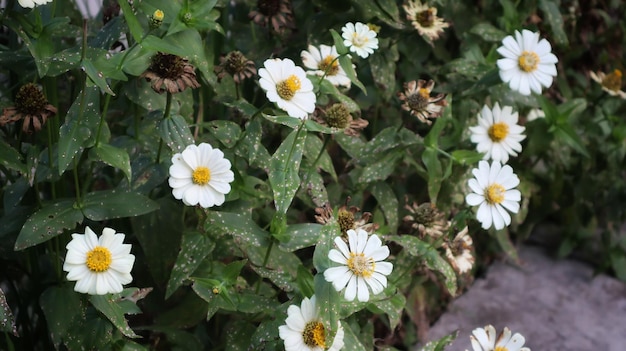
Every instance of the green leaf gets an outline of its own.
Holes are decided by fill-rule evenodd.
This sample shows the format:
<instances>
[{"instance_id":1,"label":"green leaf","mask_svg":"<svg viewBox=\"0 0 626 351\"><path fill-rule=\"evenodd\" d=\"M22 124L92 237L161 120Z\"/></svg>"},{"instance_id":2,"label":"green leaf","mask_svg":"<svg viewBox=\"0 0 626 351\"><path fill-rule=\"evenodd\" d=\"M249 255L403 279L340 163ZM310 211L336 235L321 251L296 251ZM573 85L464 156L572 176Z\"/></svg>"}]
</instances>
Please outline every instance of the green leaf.
<instances>
[{"instance_id":1,"label":"green leaf","mask_svg":"<svg viewBox=\"0 0 626 351\"><path fill-rule=\"evenodd\" d=\"M320 317L327 331L333 331L333 334L337 330L340 320L339 314L343 297L339 295L331 283L327 282L324 277L323 272L319 271L314 278L314 288L316 299L316 303L320 312ZM327 344L331 344L331 340L327 340Z\"/></svg>"},{"instance_id":2,"label":"green leaf","mask_svg":"<svg viewBox=\"0 0 626 351\"><path fill-rule=\"evenodd\" d=\"M586 157L589 158L591 157L582 141L576 132L571 125L567 124L560 124L556 125L553 131L555 136L566 144Z\"/></svg>"},{"instance_id":3,"label":"green leaf","mask_svg":"<svg viewBox=\"0 0 626 351\"><path fill-rule=\"evenodd\" d=\"M171 274L166 288L165 299L168 299L174 293L202 262L204 258L212 252L215 247L215 243L206 236L198 232L185 232L182 237L181 246L176 262L172 268Z\"/></svg>"},{"instance_id":4,"label":"green leaf","mask_svg":"<svg viewBox=\"0 0 626 351\"><path fill-rule=\"evenodd\" d=\"M115 93L111 89L108 84L104 75L103 72L99 71L90 60L84 59L82 62L81 67L86 73L93 83L97 86L104 92L115 97Z\"/></svg>"},{"instance_id":5,"label":"green leaf","mask_svg":"<svg viewBox=\"0 0 626 351\"><path fill-rule=\"evenodd\" d=\"M22 157L18 151L13 148L3 140L0 138L0 164L4 167L11 169L16 170L24 174L27 172L26 164L22 162Z\"/></svg>"},{"instance_id":6,"label":"green leaf","mask_svg":"<svg viewBox=\"0 0 626 351\"><path fill-rule=\"evenodd\" d=\"M187 123L183 117L179 115L174 115L169 118L164 119L159 126L159 133L167 145L176 153L182 152L188 145L194 144L194 139Z\"/></svg>"},{"instance_id":7,"label":"green leaf","mask_svg":"<svg viewBox=\"0 0 626 351\"><path fill-rule=\"evenodd\" d=\"M556 44L565 46L568 45L568 40L567 35L564 30L564 26L563 17L560 12L559 8L559 4L553 0L540 0L538 5L545 17L544 18L545 22L549 24L552 30L553 37L555 40Z\"/></svg>"},{"instance_id":8,"label":"green leaf","mask_svg":"<svg viewBox=\"0 0 626 351\"><path fill-rule=\"evenodd\" d=\"M136 42L140 43L144 35L143 30L132 8L127 0L123 0L118 2L130 31L133 38Z\"/></svg>"},{"instance_id":9,"label":"green leaf","mask_svg":"<svg viewBox=\"0 0 626 351\"><path fill-rule=\"evenodd\" d=\"M456 293L457 287L456 275L453 269L450 265L431 244L422 241L416 237L405 235L402 236L392 235L387 238L399 244L412 256L419 258L421 258L429 269L437 271L443 274L445 279L445 285L449 292L453 297Z\"/></svg>"},{"instance_id":10,"label":"green leaf","mask_svg":"<svg viewBox=\"0 0 626 351\"><path fill-rule=\"evenodd\" d=\"M131 182L132 174L130 160L128 153L123 149L118 148L108 144L99 143L98 145L90 150L90 154L93 152L98 159L107 164L122 171L125 175L129 183Z\"/></svg>"},{"instance_id":11,"label":"green leaf","mask_svg":"<svg viewBox=\"0 0 626 351\"><path fill-rule=\"evenodd\" d=\"M367 91L364 85L358 80L355 68L349 56L348 55L344 55L337 58L341 66L350 80L354 84L361 89L364 94L367 95Z\"/></svg>"},{"instance_id":12,"label":"green leaf","mask_svg":"<svg viewBox=\"0 0 626 351\"><path fill-rule=\"evenodd\" d=\"M1 288L0 290L0 330L6 333L10 333L14 335L14 336L18 336L17 329L16 330L15 320L11 310L6 300L5 294Z\"/></svg>"},{"instance_id":13,"label":"green leaf","mask_svg":"<svg viewBox=\"0 0 626 351\"><path fill-rule=\"evenodd\" d=\"M46 241L58 235L62 234L65 230L75 228L76 224L82 222L83 218L83 214L75 205L74 200L61 200L53 204L45 206L28 218L15 242L15 250L22 250Z\"/></svg>"},{"instance_id":14,"label":"green leaf","mask_svg":"<svg viewBox=\"0 0 626 351\"><path fill-rule=\"evenodd\" d=\"M313 256L313 263L315 268L318 272L322 272L333 265L328 257L329 252L334 246L334 239L342 234L339 226L335 220L330 220L332 221L322 226L319 237Z\"/></svg>"},{"instance_id":15,"label":"green leaf","mask_svg":"<svg viewBox=\"0 0 626 351\"><path fill-rule=\"evenodd\" d=\"M446 336L445 336L438 340L429 342L420 350L422 351L444 351L446 346L452 343L456 338L458 334L458 330Z\"/></svg>"},{"instance_id":16,"label":"green leaf","mask_svg":"<svg viewBox=\"0 0 626 351\"><path fill-rule=\"evenodd\" d=\"M280 243L280 248L285 251L292 252L303 248L312 246L317 243L320 236L320 232L323 226L316 223L301 223L287 226L285 235L289 237L289 241Z\"/></svg>"},{"instance_id":17,"label":"green leaf","mask_svg":"<svg viewBox=\"0 0 626 351\"><path fill-rule=\"evenodd\" d=\"M497 28L491 24L487 22L483 22L475 25L470 29L470 33L478 35L482 39L489 42L500 42L507 34L503 31Z\"/></svg>"},{"instance_id":18,"label":"green leaf","mask_svg":"<svg viewBox=\"0 0 626 351\"><path fill-rule=\"evenodd\" d=\"M358 182L362 184L386 180L396 169L397 164L404 155L404 151L397 149L390 152L378 154L379 160L368 165L364 168L358 180Z\"/></svg>"},{"instance_id":19,"label":"green leaf","mask_svg":"<svg viewBox=\"0 0 626 351\"><path fill-rule=\"evenodd\" d=\"M92 192L86 195L83 202L82 211L85 216L91 220L100 221L116 218L132 217L142 215L156 210L160 207L157 203L145 196L134 192L127 192L116 190L108 190L104 191Z\"/></svg>"},{"instance_id":20,"label":"green leaf","mask_svg":"<svg viewBox=\"0 0 626 351\"><path fill-rule=\"evenodd\" d=\"M323 94L330 94L340 102L344 104L350 112L360 111L360 107L354 100L340 92L336 86L326 79L324 79L320 84L320 92Z\"/></svg>"},{"instance_id":21,"label":"green leaf","mask_svg":"<svg viewBox=\"0 0 626 351\"><path fill-rule=\"evenodd\" d=\"M314 277L311 272L309 268L308 268L303 265L298 266L296 282L302 296L311 296L315 293L314 288Z\"/></svg>"},{"instance_id":22,"label":"green leaf","mask_svg":"<svg viewBox=\"0 0 626 351\"><path fill-rule=\"evenodd\" d=\"M130 327L124 315L126 311L122 306L119 299L115 297L116 295L109 294L105 295L94 295L90 296L89 300L93 306L105 316L121 333L130 338L139 338Z\"/></svg>"},{"instance_id":23,"label":"green leaf","mask_svg":"<svg viewBox=\"0 0 626 351\"><path fill-rule=\"evenodd\" d=\"M426 148L422 155L422 160L427 170L428 176L428 190L430 201L431 203L436 204L438 194L441 188L443 180L443 170L442 165L438 158L438 154L436 150L432 148Z\"/></svg>"},{"instance_id":24,"label":"green leaf","mask_svg":"<svg viewBox=\"0 0 626 351\"><path fill-rule=\"evenodd\" d=\"M390 325L390 329L394 330L399 323L402 316L403 310L406 304L406 299L402 293L396 293L392 298L367 304L367 308L374 313L379 314L383 313L387 315L389 319Z\"/></svg>"},{"instance_id":25,"label":"green leaf","mask_svg":"<svg viewBox=\"0 0 626 351\"><path fill-rule=\"evenodd\" d=\"M384 214L389 228L389 232L395 233L399 224L398 211L399 213L399 203L393 190L389 184L384 182L376 182L371 188L372 195L376 198L377 202Z\"/></svg>"},{"instance_id":26,"label":"green leaf","mask_svg":"<svg viewBox=\"0 0 626 351\"><path fill-rule=\"evenodd\" d=\"M241 127L236 123L231 121L221 120L215 120L209 122L205 124L205 126L209 132L213 135L223 144L228 148L231 148L235 146L239 140L242 134Z\"/></svg>"},{"instance_id":27,"label":"green leaf","mask_svg":"<svg viewBox=\"0 0 626 351\"><path fill-rule=\"evenodd\" d=\"M357 335L354 332L350 326L346 321L342 321L341 323L343 327L344 331L344 347L340 350L345 351L369 351L365 347L361 342L361 338Z\"/></svg>"},{"instance_id":28,"label":"green leaf","mask_svg":"<svg viewBox=\"0 0 626 351\"><path fill-rule=\"evenodd\" d=\"M300 178L298 173L303 154L303 150L306 138L306 133L302 131L303 122L301 127L291 132L275 152L270 161L268 177L273 190L276 211L280 213L286 213L292 201L295 194L300 186Z\"/></svg>"},{"instance_id":29,"label":"green leaf","mask_svg":"<svg viewBox=\"0 0 626 351\"><path fill-rule=\"evenodd\" d=\"M61 286L52 286L46 289L40 296L39 302L44 313L48 327L48 331L54 345L58 348L62 341L69 334L76 333L71 328L85 317L81 316L85 313L86 308L81 299L81 295L75 292L67 283Z\"/></svg>"},{"instance_id":30,"label":"green leaf","mask_svg":"<svg viewBox=\"0 0 626 351\"><path fill-rule=\"evenodd\" d=\"M324 142L316 135L310 132L307 136L304 151L304 157L309 161L309 165L316 161L315 169L311 169L312 172L316 172L318 167L327 172L332 176L335 181L337 181L337 175L331 158L326 150L322 150L322 147L325 147Z\"/></svg>"},{"instance_id":31,"label":"green leaf","mask_svg":"<svg viewBox=\"0 0 626 351\"><path fill-rule=\"evenodd\" d=\"M349 49L344 45L344 41L341 35L335 30L331 28L330 32L333 38L334 44L336 48L339 55L348 55L349 53Z\"/></svg>"},{"instance_id":32,"label":"green leaf","mask_svg":"<svg viewBox=\"0 0 626 351\"><path fill-rule=\"evenodd\" d=\"M60 128L59 132L58 153L58 170L60 176L67 169L73 158L87 146L93 131L96 131L100 120L100 98L99 87L86 87L81 91L68 111L65 122Z\"/></svg>"},{"instance_id":33,"label":"green leaf","mask_svg":"<svg viewBox=\"0 0 626 351\"><path fill-rule=\"evenodd\" d=\"M504 252L513 260L517 263L519 263L519 257L516 249L511 240L509 236L509 232L507 228L495 231L495 236L499 245Z\"/></svg>"},{"instance_id":34,"label":"green leaf","mask_svg":"<svg viewBox=\"0 0 626 351\"><path fill-rule=\"evenodd\" d=\"M472 165L483 159L483 154L475 151L467 150L455 150L451 152L452 159L461 164L462 165Z\"/></svg>"}]
</instances>

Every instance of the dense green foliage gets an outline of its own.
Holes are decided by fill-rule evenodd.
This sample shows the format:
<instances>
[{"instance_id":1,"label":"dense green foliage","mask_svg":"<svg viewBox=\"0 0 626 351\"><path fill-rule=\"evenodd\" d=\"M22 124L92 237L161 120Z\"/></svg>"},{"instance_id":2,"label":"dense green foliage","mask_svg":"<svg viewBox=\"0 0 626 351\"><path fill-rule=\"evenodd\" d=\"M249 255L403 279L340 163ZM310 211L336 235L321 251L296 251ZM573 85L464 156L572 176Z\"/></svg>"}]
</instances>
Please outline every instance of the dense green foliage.
<instances>
[{"instance_id":1,"label":"dense green foliage","mask_svg":"<svg viewBox=\"0 0 626 351\"><path fill-rule=\"evenodd\" d=\"M0 126L0 326L5 333L0 349L195 350L283 350L277 327L284 324L288 307L316 294L325 326L332 331L339 320L345 331L345 350L407 350L425 335L429 321L471 282L474 271L460 274L445 256L445 246L467 225L474 242L478 268L496 254L504 253L515 259L515 243L528 239L537 224L555 223L558 229L551 238L561 256L575 252L591 259L598 268L626 281L626 235L620 230L626 218L626 100L608 94L588 73L625 70L626 6L623 1L495 0L470 1L440 0L429 3L449 25L438 40L426 41L407 20L400 0L293 0L291 26L259 25L248 16L262 1L156 0L105 2L103 12L85 21L72 0L58 0L29 10L10 0L0 14L0 109L14 107L19 88L34 82L57 112L46 114L41 127L22 128L26 118ZM508 162L520 179L521 208L507 228L482 230L465 198L472 169L482 157L470 140L470 129L484 104L512 105L526 129L522 152ZM301 52L310 44L338 45L339 62L353 82L350 88L336 87L320 77L310 74L317 98L314 116L320 118L331 105L342 102L354 117L370 123L357 136L319 123L317 118L297 120L269 102L256 74L248 78L223 73L227 54L238 50L259 70L267 58L289 58L302 67ZM323 271L334 264L327 258L335 237L342 235L337 210L343 205L360 207L349 213L378 225L376 232L390 248L394 267L384 291L365 302L348 302L323 278ZM105 226L125 234L136 258L132 274L134 280L122 293L98 296L76 293L62 268L71 233L83 233L86 225L99 234ZM174 198L168 180L172 156L201 141L221 150L232 165L234 181L223 205L209 208L187 206ZM549 40L558 59L556 80L542 95L522 96L501 82L496 64L503 37L526 28ZM199 89L156 93L144 76L157 52L183 57L194 67ZM404 110L398 94L406 82L434 79L434 93L445 93L446 108L429 126ZM367 58L347 55L339 35L348 21L378 25L379 48ZM412 203L432 203L450 225L441 238L426 236L404 219ZM325 225L315 221L325 203L335 212ZM532 109L544 111L545 118L527 119ZM154 13L158 8L165 14L161 24L155 23ZM426 348L440 350L448 339Z\"/></svg>"}]
</instances>

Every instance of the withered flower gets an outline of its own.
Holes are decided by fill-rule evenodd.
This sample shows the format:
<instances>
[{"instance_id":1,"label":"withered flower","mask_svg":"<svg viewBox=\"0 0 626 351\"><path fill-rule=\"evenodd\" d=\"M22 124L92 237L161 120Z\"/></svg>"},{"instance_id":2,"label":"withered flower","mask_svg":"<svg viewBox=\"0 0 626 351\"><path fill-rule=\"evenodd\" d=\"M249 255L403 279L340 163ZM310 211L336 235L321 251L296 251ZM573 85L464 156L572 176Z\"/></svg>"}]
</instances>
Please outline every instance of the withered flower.
<instances>
[{"instance_id":1,"label":"withered flower","mask_svg":"<svg viewBox=\"0 0 626 351\"><path fill-rule=\"evenodd\" d=\"M50 104L38 86L32 83L28 83L19 88L14 100L15 106L4 109L2 116L0 116L0 127L8 123L13 123L22 120L22 128L23 132L30 134L30 133L40 131L46 120L57 113L57 108Z\"/></svg>"},{"instance_id":2,"label":"withered flower","mask_svg":"<svg viewBox=\"0 0 626 351\"><path fill-rule=\"evenodd\" d=\"M338 209L336 219L342 233L342 237L347 237L347 231L351 229L356 230L360 229L365 231L370 234L374 233L379 227L379 225L375 223L370 223L372 215L370 212L361 212L359 207L353 206L347 206L351 199L352 198L348 197L345 204ZM315 209L316 214L315 217L318 223L325 224L331 222L334 217L334 213L332 207L326 202L323 207L319 207Z\"/></svg>"},{"instance_id":3,"label":"withered flower","mask_svg":"<svg viewBox=\"0 0 626 351\"><path fill-rule=\"evenodd\" d=\"M589 73L591 78L595 81L601 85L603 90L608 93L612 96L618 96L623 99L626 99L626 92L621 90L622 82L622 72L618 69L614 69L612 73L606 74L603 72L597 72L590 71Z\"/></svg>"},{"instance_id":4,"label":"withered flower","mask_svg":"<svg viewBox=\"0 0 626 351\"><path fill-rule=\"evenodd\" d=\"M286 28L293 29L295 28L295 22L292 10L291 9L291 0L257 0L257 10L250 12L249 16L256 24L267 27L270 23L273 30L277 33L282 33Z\"/></svg>"},{"instance_id":5,"label":"withered flower","mask_svg":"<svg viewBox=\"0 0 626 351\"><path fill-rule=\"evenodd\" d=\"M257 74L257 70L253 61L249 60L239 51L233 51L224 56L220 56L220 64L214 67L214 69L219 81L227 74L231 75L236 83L241 83L244 79L249 78Z\"/></svg>"},{"instance_id":6,"label":"withered flower","mask_svg":"<svg viewBox=\"0 0 626 351\"><path fill-rule=\"evenodd\" d=\"M420 238L424 238L425 236L429 236L435 239L439 238L447 232L450 226L450 222L445 218L445 214L441 212L432 204L427 202L418 205L415 201L410 206L407 202L404 207L410 213L403 218L404 221L411 225L412 228L418 231Z\"/></svg>"},{"instance_id":7,"label":"withered flower","mask_svg":"<svg viewBox=\"0 0 626 351\"><path fill-rule=\"evenodd\" d=\"M402 6L407 14L407 18L423 38L432 46L434 40L438 39L441 33L443 33L444 29L449 27L449 24L437 16L437 8L428 6L428 5L418 0L410 0Z\"/></svg>"},{"instance_id":8,"label":"withered flower","mask_svg":"<svg viewBox=\"0 0 626 351\"><path fill-rule=\"evenodd\" d=\"M461 274L462 274L472 269L475 260L472 254L473 243L472 239L468 234L468 228L467 226L462 230L460 231L450 243L444 243L443 246L447 258L454 270Z\"/></svg>"},{"instance_id":9,"label":"withered flower","mask_svg":"<svg viewBox=\"0 0 626 351\"><path fill-rule=\"evenodd\" d=\"M344 133L349 136L358 136L363 129L368 126L369 122L359 117L355 119L345 105L341 103L337 103L332 105L322 112L324 116L319 116L319 114L315 113L312 118L321 125L333 128L342 129Z\"/></svg>"},{"instance_id":10,"label":"withered flower","mask_svg":"<svg viewBox=\"0 0 626 351\"><path fill-rule=\"evenodd\" d=\"M428 118L436 118L441 116L443 112L443 108L448 104L445 100L446 94L441 93L431 97L430 95L435 83L433 80L426 81L421 79L417 81L411 81L404 84L405 92L399 92L398 95L399 99L404 102L402 108L418 118L420 121L429 125L432 123Z\"/></svg>"},{"instance_id":11,"label":"withered flower","mask_svg":"<svg viewBox=\"0 0 626 351\"><path fill-rule=\"evenodd\" d=\"M188 60L176 55L159 52L152 57L151 64L146 72L140 76L151 82L152 89L157 93L161 93L165 90L173 94L184 91L187 87L196 88L201 87L196 79L195 68L188 61Z\"/></svg>"}]
</instances>

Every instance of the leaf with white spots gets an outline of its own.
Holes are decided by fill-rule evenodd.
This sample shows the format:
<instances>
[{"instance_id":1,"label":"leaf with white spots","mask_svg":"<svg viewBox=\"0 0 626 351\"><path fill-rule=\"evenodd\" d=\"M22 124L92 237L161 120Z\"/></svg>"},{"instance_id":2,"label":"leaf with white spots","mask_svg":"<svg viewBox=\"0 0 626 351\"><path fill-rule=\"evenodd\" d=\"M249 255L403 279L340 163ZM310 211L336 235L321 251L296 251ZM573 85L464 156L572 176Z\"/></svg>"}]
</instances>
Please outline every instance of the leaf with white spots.
<instances>
[{"instance_id":1,"label":"leaf with white spots","mask_svg":"<svg viewBox=\"0 0 626 351\"><path fill-rule=\"evenodd\" d=\"M83 221L83 215L79 208L75 207L75 200L61 200L53 204L47 205L36 212L25 222L15 243L15 250L22 250L46 241L61 234L66 230L75 228L77 224Z\"/></svg>"},{"instance_id":2,"label":"leaf with white spots","mask_svg":"<svg viewBox=\"0 0 626 351\"><path fill-rule=\"evenodd\" d=\"M306 134L300 128L291 132L275 152L270 161L270 167L268 176L273 191L276 210L280 213L286 213L300 185L300 178L298 174L303 153L306 138Z\"/></svg>"},{"instance_id":3,"label":"leaf with white spots","mask_svg":"<svg viewBox=\"0 0 626 351\"><path fill-rule=\"evenodd\" d=\"M99 71L89 59L82 59L81 67L94 84L100 88L103 92L113 96L116 94L110 88L102 71Z\"/></svg>"},{"instance_id":4,"label":"leaf with white spots","mask_svg":"<svg viewBox=\"0 0 626 351\"><path fill-rule=\"evenodd\" d=\"M44 291L39 298L39 302L44 313L50 336L54 345L58 347L61 343L69 334L76 333L71 327L80 322L84 317L86 307L81 299L81 295L73 291L69 284L59 286L51 286Z\"/></svg>"},{"instance_id":5,"label":"leaf with white spots","mask_svg":"<svg viewBox=\"0 0 626 351\"><path fill-rule=\"evenodd\" d=\"M145 214L157 210L160 206L155 202L146 196L133 192L126 192L118 190L108 190L104 191L92 192L85 195L83 202L82 210L85 216L91 220L98 221L115 218L133 217Z\"/></svg>"},{"instance_id":6,"label":"leaf with white spots","mask_svg":"<svg viewBox=\"0 0 626 351\"><path fill-rule=\"evenodd\" d=\"M15 324L15 320L11 310L6 300L5 294L0 287L0 330L6 333L10 333L18 337L17 330Z\"/></svg>"},{"instance_id":7,"label":"leaf with white spots","mask_svg":"<svg viewBox=\"0 0 626 351\"><path fill-rule=\"evenodd\" d=\"M101 116L100 109L100 93L98 87L92 86L90 87L85 87L78 95L76 99L68 111L65 122L60 128L59 132L58 153L58 171L60 176L67 169L74 157L82 151L92 138L92 132L97 131Z\"/></svg>"},{"instance_id":8,"label":"leaf with white spots","mask_svg":"<svg viewBox=\"0 0 626 351\"><path fill-rule=\"evenodd\" d=\"M89 300L93 306L105 316L121 333L130 338L139 338L130 327L124 315L124 314L129 312L121 306L119 302L113 294L109 294L105 295L94 295L90 296Z\"/></svg>"},{"instance_id":9,"label":"leaf with white spots","mask_svg":"<svg viewBox=\"0 0 626 351\"><path fill-rule=\"evenodd\" d=\"M127 151L123 149L115 147L111 145L107 144L99 143L98 145L90 150L90 154L95 154L94 156L103 162L109 165L122 171L126 177L130 183L132 177L132 173L130 161L130 158Z\"/></svg>"},{"instance_id":10,"label":"leaf with white spots","mask_svg":"<svg viewBox=\"0 0 626 351\"><path fill-rule=\"evenodd\" d=\"M371 188L372 195L376 198L379 206L383 212L386 218L389 232L395 233L397 229L399 221L398 215L399 209L399 203L393 190L389 184L385 182L376 182Z\"/></svg>"},{"instance_id":11,"label":"leaf with white spots","mask_svg":"<svg viewBox=\"0 0 626 351\"><path fill-rule=\"evenodd\" d=\"M11 169L16 170L22 173L27 173L26 165L22 161L22 157L18 151L13 148L3 140L0 139L0 164L4 167Z\"/></svg>"},{"instance_id":12,"label":"leaf with white spots","mask_svg":"<svg viewBox=\"0 0 626 351\"><path fill-rule=\"evenodd\" d=\"M422 260L429 269L440 272L445 278L444 283L450 294L455 297L457 288L457 280L455 272L446 259L441 256L435 247L415 237L407 235L400 236L392 235L386 239L396 242L400 245L411 255Z\"/></svg>"},{"instance_id":13,"label":"leaf with white spots","mask_svg":"<svg viewBox=\"0 0 626 351\"><path fill-rule=\"evenodd\" d=\"M208 237L198 232L185 232L182 237L181 246L176 262L173 267L171 273L167 286L165 296L166 299L170 297L194 271L202 262L205 257L211 253L216 244Z\"/></svg>"},{"instance_id":14,"label":"leaf with white spots","mask_svg":"<svg viewBox=\"0 0 626 351\"><path fill-rule=\"evenodd\" d=\"M176 153L181 152L189 145L194 144L194 139L191 133L189 126L183 117L179 115L174 115L169 118L164 119L159 126L159 132L165 143Z\"/></svg>"},{"instance_id":15,"label":"leaf with white spots","mask_svg":"<svg viewBox=\"0 0 626 351\"><path fill-rule=\"evenodd\" d=\"M286 251L292 252L303 248L313 246L318 242L320 235L320 231L323 226L316 223L300 223L296 224L288 225L286 229L286 236L291 238L289 241L280 243L280 248Z\"/></svg>"}]
</instances>

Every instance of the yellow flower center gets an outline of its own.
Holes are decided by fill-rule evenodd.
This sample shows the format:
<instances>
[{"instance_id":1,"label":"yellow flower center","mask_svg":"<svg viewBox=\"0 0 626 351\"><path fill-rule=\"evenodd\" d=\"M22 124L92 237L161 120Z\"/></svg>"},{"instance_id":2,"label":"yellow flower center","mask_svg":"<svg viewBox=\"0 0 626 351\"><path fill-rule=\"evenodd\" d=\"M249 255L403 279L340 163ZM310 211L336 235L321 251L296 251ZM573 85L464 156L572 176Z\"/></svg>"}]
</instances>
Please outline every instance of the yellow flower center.
<instances>
[{"instance_id":1,"label":"yellow flower center","mask_svg":"<svg viewBox=\"0 0 626 351\"><path fill-rule=\"evenodd\" d=\"M499 142L503 140L508 135L509 131L509 127L506 123L500 122L498 122L489 127L488 132L488 134L490 138L493 142Z\"/></svg>"},{"instance_id":2,"label":"yellow flower center","mask_svg":"<svg viewBox=\"0 0 626 351\"><path fill-rule=\"evenodd\" d=\"M492 205L497 204L499 204L504 201L505 189L502 185L495 183L488 186L485 192L485 197L487 202Z\"/></svg>"},{"instance_id":3,"label":"yellow flower center","mask_svg":"<svg viewBox=\"0 0 626 351\"><path fill-rule=\"evenodd\" d=\"M325 72L329 76L333 76L337 74L339 69L338 62L333 56L329 55L319 62L318 67L318 69Z\"/></svg>"},{"instance_id":4,"label":"yellow flower center","mask_svg":"<svg viewBox=\"0 0 626 351\"><path fill-rule=\"evenodd\" d=\"M301 89L301 82L299 78L295 75L290 75L288 78L280 82L276 85L277 93L282 99L286 100L290 100L294 97L296 92Z\"/></svg>"},{"instance_id":5,"label":"yellow flower center","mask_svg":"<svg viewBox=\"0 0 626 351\"><path fill-rule=\"evenodd\" d=\"M194 184L200 185L204 185L208 184L211 178L211 173L210 171L207 167L201 166L195 169L192 174L192 180Z\"/></svg>"},{"instance_id":6,"label":"yellow flower center","mask_svg":"<svg viewBox=\"0 0 626 351\"><path fill-rule=\"evenodd\" d=\"M162 10L156 9L153 14L153 18L158 21L162 21L164 18L164 12Z\"/></svg>"},{"instance_id":7,"label":"yellow flower center","mask_svg":"<svg viewBox=\"0 0 626 351\"><path fill-rule=\"evenodd\" d=\"M428 9L417 13L416 17L416 21L424 28L429 28L433 26L435 17L433 12L431 8Z\"/></svg>"},{"instance_id":8,"label":"yellow flower center","mask_svg":"<svg viewBox=\"0 0 626 351\"><path fill-rule=\"evenodd\" d=\"M495 351L508 351L508 348L507 348L503 346L496 346L494 350Z\"/></svg>"},{"instance_id":9,"label":"yellow flower center","mask_svg":"<svg viewBox=\"0 0 626 351\"><path fill-rule=\"evenodd\" d=\"M355 32L352 36L352 41L355 46L360 47L364 46L369 40L367 36L363 36L359 35Z\"/></svg>"},{"instance_id":10,"label":"yellow flower center","mask_svg":"<svg viewBox=\"0 0 626 351\"><path fill-rule=\"evenodd\" d=\"M322 323L313 321L307 323L302 334L303 340L306 345L310 347L320 347L324 350L326 348L325 343L325 329Z\"/></svg>"},{"instance_id":11,"label":"yellow flower center","mask_svg":"<svg viewBox=\"0 0 626 351\"><path fill-rule=\"evenodd\" d=\"M619 69L615 69L611 74L606 75L602 81L602 86L612 91L619 91L621 88L621 83L622 73Z\"/></svg>"},{"instance_id":12,"label":"yellow flower center","mask_svg":"<svg viewBox=\"0 0 626 351\"><path fill-rule=\"evenodd\" d=\"M353 229L354 229L355 221L354 214L350 211L344 209L340 209L338 212L337 217L338 215L338 219L337 221L340 227L341 231L345 234L348 230Z\"/></svg>"},{"instance_id":13,"label":"yellow flower center","mask_svg":"<svg viewBox=\"0 0 626 351\"><path fill-rule=\"evenodd\" d=\"M410 108L415 111L421 111L425 110L428 105L430 101L430 91L425 88L421 88L415 93L411 94L407 96L407 103Z\"/></svg>"},{"instance_id":14,"label":"yellow flower center","mask_svg":"<svg viewBox=\"0 0 626 351\"><path fill-rule=\"evenodd\" d=\"M98 246L92 250L87 253L86 265L90 271L95 272L103 272L108 270L112 261L112 256L109 250L106 247Z\"/></svg>"},{"instance_id":15,"label":"yellow flower center","mask_svg":"<svg viewBox=\"0 0 626 351\"><path fill-rule=\"evenodd\" d=\"M362 253L355 254L351 252L349 257L347 261L347 266L355 275L360 276L366 278L370 277L374 271L375 267L375 263L371 257L367 257Z\"/></svg>"},{"instance_id":16,"label":"yellow flower center","mask_svg":"<svg viewBox=\"0 0 626 351\"><path fill-rule=\"evenodd\" d=\"M536 70L540 61L538 56L535 52L523 51L518 60L519 68L525 72L532 72Z\"/></svg>"}]
</instances>

